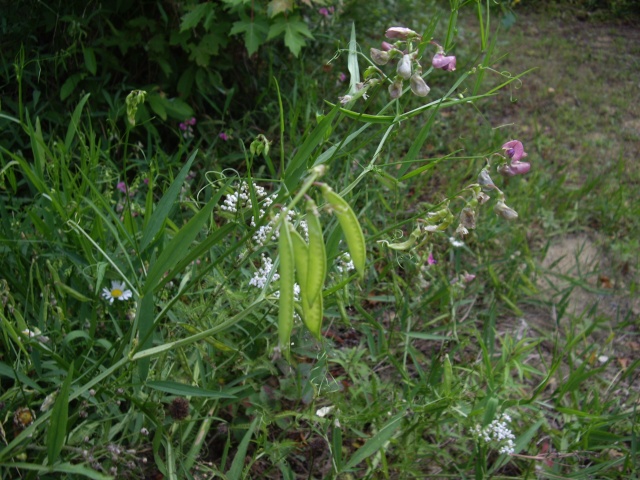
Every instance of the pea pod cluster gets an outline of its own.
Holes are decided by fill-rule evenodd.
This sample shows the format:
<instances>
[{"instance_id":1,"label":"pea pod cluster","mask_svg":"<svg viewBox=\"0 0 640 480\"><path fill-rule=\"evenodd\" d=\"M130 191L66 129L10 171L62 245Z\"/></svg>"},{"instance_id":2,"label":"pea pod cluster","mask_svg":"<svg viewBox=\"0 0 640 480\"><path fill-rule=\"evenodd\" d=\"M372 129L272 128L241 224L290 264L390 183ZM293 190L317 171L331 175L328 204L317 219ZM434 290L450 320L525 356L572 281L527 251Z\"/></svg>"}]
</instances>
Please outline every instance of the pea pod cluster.
<instances>
[{"instance_id":1,"label":"pea pod cluster","mask_svg":"<svg viewBox=\"0 0 640 480\"><path fill-rule=\"evenodd\" d=\"M285 217L281 223L279 239L280 256L279 273L280 279L279 320L278 325L280 349L288 356L295 309L294 286L296 279L300 289L300 305L303 322L307 328L317 339L321 339L321 332L323 316L323 297L322 293L327 273L327 258L324 237L317 206L313 200L309 199L306 206L306 220L308 228L308 243ZM360 276L364 275L366 256L366 246L362 230L355 214L347 202L328 186L323 184L320 187L325 200L337 218L344 234L352 261Z\"/></svg>"}]
</instances>

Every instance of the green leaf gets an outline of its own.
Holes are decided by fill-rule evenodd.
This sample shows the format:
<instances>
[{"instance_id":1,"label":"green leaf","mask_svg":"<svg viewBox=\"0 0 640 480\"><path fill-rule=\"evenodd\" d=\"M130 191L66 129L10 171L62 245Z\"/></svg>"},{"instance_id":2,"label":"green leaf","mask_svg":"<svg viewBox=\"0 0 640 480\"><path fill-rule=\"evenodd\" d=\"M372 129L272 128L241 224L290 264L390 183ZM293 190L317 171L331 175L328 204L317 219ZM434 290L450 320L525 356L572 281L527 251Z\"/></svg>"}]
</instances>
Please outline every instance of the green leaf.
<instances>
[{"instance_id":1,"label":"green leaf","mask_svg":"<svg viewBox=\"0 0 640 480\"><path fill-rule=\"evenodd\" d=\"M272 0L268 5L267 9L268 15L272 18L281 13L285 13L285 12L293 10L293 0Z\"/></svg>"},{"instance_id":2,"label":"green leaf","mask_svg":"<svg viewBox=\"0 0 640 480\"><path fill-rule=\"evenodd\" d=\"M70 150L71 144L79 126L80 118L83 108L87 101L90 95L87 93L80 101L74 110L70 120L65 138L65 147L68 152Z\"/></svg>"},{"instance_id":3,"label":"green leaf","mask_svg":"<svg viewBox=\"0 0 640 480\"><path fill-rule=\"evenodd\" d=\"M219 47L226 45L226 37L220 35L216 33L208 33L202 37L202 40L196 45L190 44L190 54L189 59L195 61L198 66L203 67L209 66L211 56L216 56L219 51Z\"/></svg>"},{"instance_id":4,"label":"green leaf","mask_svg":"<svg viewBox=\"0 0 640 480\"><path fill-rule=\"evenodd\" d=\"M183 120L192 117L194 114L192 107L185 102L177 98L165 99L167 98L160 97L163 101L164 107L167 111L167 115L172 118L178 120Z\"/></svg>"},{"instance_id":5,"label":"green leaf","mask_svg":"<svg viewBox=\"0 0 640 480\"><path fill-rule=\"evenodd\" d=\"M393 417L372 437L359 449L358 449L344 466L343 471L351 469L355 467L361 462L381 449L392 437L401 425L401 422L405 415L405 411L402 411Z\"/></svg>"},{"instance_id":6,"label":"green leaf","mask_svg":"<svg viewBox=\"0 0 640 480\"><path fill-rule=\"evenodd\" d=\"M250 56L257 51L259 47L263 44L269 31L268 23L266 19L261 17L256 17L253 19L242 19L234 23L229 33L231 35L244 34L244 43Z\"/></svg>"},{"instance_id":7,"label":"green leaf","mask_svg":"<svg viewBox=\"0 0 640 480\"><path fill-rule=\"evenodd\" d=\"M167 121L167 114L162 97L155 93L148 95L147 100L151 108L155 114L159 116L162 120Z\"/></svg>"},{"instance_id":8,"label":"green leaf","mask_svg":"<svg viewBox=\"0 0 640 480\"><path fill-rule=\"evenodd\" d=\"M171 211L174 207L179 194L184 182L197 155L198 151L196 150L191 155L169 188L159 202L144 227L142 239L140 245L140 251L144 251L147 247L155 238L158 233L162 228Z\"/></svg>"},{"instance_id":9,"label":"green leaf","mask_svg":"<svg viewBox=\"0 0 640 480\"><path fill-rule=\"evenodd\" d=\"M155 390L176 395L183 396L205 397L210 398L237 398L233 395L229 395L218 391L209 390L193 386L171 381L151 381L146 383L146 385Z\"/></svg>"},{"instance_id":10,"label":"green leaf","mask_svg":"<svg viewBox=\"0 0 640 480\"><path fill-rule=\"evenodd\" d=\"M297 184L301 177L307 170L307 163L312 154L314 149L324 141L326 132L331 129L332 123L334 119L340 110L340 106L335 106L318 124L311 133L307 135L306 139L296 152L293 158L287 166L284 175L284 180L288 191L292 191L296 189Z\"/></svg>"},{"instance_id":11,"label":"green leaf","mask_svg":"<svg viewBox=\"0 0 640 480\"><path fill-rule=\"evenodd\" d=\"M266 40L270 40L284 33L284 43L295 56L298 56L302 47L306 45L305 37L312 39L314 38L307 26L304 22L300 20L300 16L296 16L286 17L280 17L272 24Z\"/></svg>"},{"instance_id":12,"label":"green leaf","mask_svg":"<svg viewBox=\"0 0 640 480\"><path fill-rule=\"evenodd\" d=\"M85 74L80 73L76 73L68 77L66 81L63 84L60 91L60 100L64 101L66 99L73 93L77 86L80 81L84 78Z\"/></svg>"},{"instance_id":13,"label":"green leaf","mask_svg":"<svg viewBox=\"0 0 640 480\"><path fill-rule=\"evenodd\" d=\"M180 32L181 32L195 28L201 21L205 16L209 15L213 8L213 3L205 2L194 6L191 11L181 17Z\"/></svg>"},{"instance_id":14,"label":"green leaf","mask_svg":"<svg viewBox=\"0 0 640 480\"><path fill-rule=\"evenodd\" d=\"M187 254L192 243L201 231L203 225L209 218L211 212L219 200L214 197L185 225L181 228L171 241L166 245L156 261L150 266L144 286L141 293L145 294L154 290L161 280L165 272L170 270Z\"/></svg>"},{"instance_id":15,"label":"green leaf","mask_svg":"<svg viewBox=\"0 0 640 480\"><path fill-rule=\"evenodd\" d=\"M242 476L242 471L245 463L245 459L249 443L261 417L256 417L251 424L239 445L231 466L226 475L228 480L239 480Z\"/></svg>"},{"instance_id":16,"label":"green leaf","mask_svg":"<svg viewBox=\"0 0 640 480\"><path fill-rule=\"evenodd\" d=\"M47 434L47 457L49 465L53 465L57 460L64 445L67 432L69 397L70 386L73 378L73 363L72 363L62 386L56 399L51 415L49 428Z\"/></svg>"},{"instance_id":17,"label":"green leaf","mask_svg":"<svg viewBox=\"0 0 640 480\"><path fill-rule=\"evenodd\" d=\"M83 54L86 68L92 75L96 75L97 71L97 64L94 51L92 48L83 48Z\"/></svg>"}]
</instances>

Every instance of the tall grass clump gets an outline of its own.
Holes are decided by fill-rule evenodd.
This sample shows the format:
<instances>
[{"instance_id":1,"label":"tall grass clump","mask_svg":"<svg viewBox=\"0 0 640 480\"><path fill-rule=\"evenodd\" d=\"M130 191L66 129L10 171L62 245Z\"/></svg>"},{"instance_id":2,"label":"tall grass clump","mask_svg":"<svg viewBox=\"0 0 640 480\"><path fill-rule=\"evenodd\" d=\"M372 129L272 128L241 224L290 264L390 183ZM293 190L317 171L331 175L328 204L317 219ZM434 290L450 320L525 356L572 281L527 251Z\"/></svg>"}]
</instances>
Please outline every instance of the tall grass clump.
<instances>
[{"instance_id":1,"label":"tall grass clump","mask_svg":"<svg viewBox=\"0 0 640 480\"><path fill-rule=\"evenodd\" d=\"M586 478L635 471L635 412L611 392L625 388L635 369L618 376L600 393L583 394L605 367L585 360L593 350L585 339L604 322L597 318L573 319L551 334L523 328L504 329L500 323L507 315L523 317L521 301L533 293L535 267L525 240L526 222L514 208L532 188L527 176L538 167L534 153L517 139L516 128L490 132L480 145L450 138L445 119L490 109L493 97L520 84L525 73L501 71L490 11L482 3L452 1L446 14L433 5L434 16L407 26L389 22L383 32L366 31L366 25L336 21L346 39L326 65L345 72L321 104L303 96L321 88L302 64L293 88L274 75L263 105L274 113L268 129L247 128L240 114L234 128L211 130L205 142L190 110L174 129L171 149L147 109L154 94L141 87L119 97L116 140L100 129L103 112L91 109L93 92L84 93L64 121L50 126L19 97L20 114L1 117L26 141L1 146L0 316L2 323L0 363L2 444L0 450L1 478L322 478L533 477L542 471L552 479L578 470ZM457 37L458 15L473 14L479 32L463 46ZM338 11L314 5L327 23ZM230 9L255 29L265 25Z\"/></svg>"}]
</instances>

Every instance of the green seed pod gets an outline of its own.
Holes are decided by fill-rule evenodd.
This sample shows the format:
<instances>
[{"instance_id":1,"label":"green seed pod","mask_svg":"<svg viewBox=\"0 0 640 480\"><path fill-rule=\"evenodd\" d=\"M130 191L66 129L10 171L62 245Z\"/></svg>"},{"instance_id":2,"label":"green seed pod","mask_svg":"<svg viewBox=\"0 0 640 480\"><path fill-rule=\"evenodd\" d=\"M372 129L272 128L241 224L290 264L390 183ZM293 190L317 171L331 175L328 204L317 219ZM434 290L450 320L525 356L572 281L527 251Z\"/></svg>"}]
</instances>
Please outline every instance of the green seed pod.
<instances>
[{"instance_id":1,"label":"green seed pod","mask_svg":"<svg viewBox=\"0 0 640 480\"><path fill-rule=\"evenodd\" d=\"M351 208L348 203L324 183L321 187L322 193L325 199L329 204L337 217L345 236L350 255L356 269L362 278L364 276L366 259L366 245L363 233L354 211Z\"/></svg>"},{"instance_id":2,"label":"green seed pod","mask_svg":"<svg viewBox=\"0 0 640 480\"><path fill-rule=\"evenodd\" d=\"M279 265L280 285L279 310L278 319L278 331L280 348L287 358L289 357L290 343L290 339L293 326L295 269L294 262L294 257L291 237L289 231L288 222L285 217L282 222L280 227L279 244L279 253L280 261Z\"/></svg>"},{"instance_id":3,"label":"green seed pod","mask_svg":"<svg viewBox=\"0 0 640 480\"><path fill-rule=\"evenodd\" d=\"M316 205L314 201L310 199L307 202L306 212L307 211L306 219L308 227L309 241L309 252L307 278L308 303L312 304L321 292L324 285L326 275L327 265L326 253L322 229Z\"/></svg>"},{"instance_id":4,"label":"green seed pod","mask_svg":"<svg viewBox=\"0 0 640 480\"><path fill-rule=\"evenodd\" d=\"M289 225L296 269L296 275L300 289L300 301L302 308L302 318L303 322L307 328L316 338L320 339L323 314L323 302L322 293L318 294L314 302L310 303L308 300L309 296L309 291L307 283L310 259L310 251L309 246L291 224Z\"/></svg>"}]
</instances>

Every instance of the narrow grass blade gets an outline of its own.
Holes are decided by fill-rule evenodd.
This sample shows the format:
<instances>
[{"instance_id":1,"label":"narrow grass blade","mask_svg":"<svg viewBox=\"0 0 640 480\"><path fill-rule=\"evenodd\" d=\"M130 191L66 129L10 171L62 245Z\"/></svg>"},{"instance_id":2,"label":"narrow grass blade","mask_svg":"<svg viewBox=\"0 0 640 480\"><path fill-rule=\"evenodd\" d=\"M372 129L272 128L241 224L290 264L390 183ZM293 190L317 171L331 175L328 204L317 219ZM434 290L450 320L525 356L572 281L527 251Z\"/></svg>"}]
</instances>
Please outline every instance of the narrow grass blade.
<instances>
[{"instance_id":1,"label":"narrow grass blade","mask_svg":"<svg viewBox=\"0 0 640 480\"><path fill-rule=\"evenodd\" d=\"M352 456L341 471L351 469L358 465L358 464L378 451L389 441L401 425L402 420L405 414L404 410L393 417L381 428L379 432L372 437L359 449Z\"/></svg>"},{"instance_id":2,"label":"narrow grass blade","mask_svg":"<svg viewBox=\"0 0 640 480\"><path fill-rule=\"evenodd\" d=\"M149 269L145 283L141 293L151 292L157 287L161 280L164 273L172 269L188 252L190 246L200 232L207 219L218 201L218 197L214 197L184 226L183 226L169 243L165 247L157 259Z\"/></svg>"},{"instance_id":3,"label":"narrow grass blade","mask_svg":"<svg viewBox=\"0 0 640 480\"><path fill-rule=\"evenodd\" d=\"M79 478L79 476L94 480L113 480L113 477L109 475L103 474L97 471L79 464L61 463L51 467L43 465L19 462L2 464L8 470L14 469L41 472L45 474L42 478L51 478L46 475L47 473L61 473L74 474L74 477L67 477L70 478Z\"/></svg>"},{"instance_id":4,"label":"narrow grass blade","mask_svg":"<svg viewBox=\"0 0 640 480\"><path fill-rule=\"evenodd\" d=\"M69 152L71 148L71 145L76 134L79 124L82 111L90 95L88 92L80 101L74 110L72 115L68 126L64 144L67 152Z\"/></svg>"},{"instance_id":5,"label":"narrow grass blade","mask_svg":"<svg viewBox=\"0 0 640 480\"><path fill-rule=\"evenodd\" d=\"M192 164L198 152L196 149L191 155L164 195L160 200L150 216L144 227L143 234L140 246L140 251L144 251L147 246L151 243L163 226L165 221L168 217L171 210L175 205L177 199L183 184L188 174Z\"/></svg>"},{"instance_id":6,"label":"narrow grass blade","mask_svg":"<svg viewBox=\"0 0 640 480\"><path fill-rule=\"evenodd\" d=\"M226 394L222 392L205 389L172 381L151 381L146 383L147 386L155 390L176 395L185 396L215 398L237 398L233 395Z\"/></svg>"},{"instance_id":7,"label":"narrow grass blade","mask_svg":"<svg viewBox=\"0 0 640 480\"><path fill-rule=\"evenodd\" d=\"M70 386L73 378L73 364L71 364L69 371L59 392L52 411L50 423L47 435L47 457L49 465L53 465L57 460L64 445L67 432L69 397Z\"/></svg>"},{"instance_id":8,"label":"narrow grass blade","mask_svg":"<svg viewBox=\"0 0 640 480\"><path fill-rule=\"evenodd\" d=\"M360 77L358 61L358 56L356 36L355 23L352 23L351 37L349 43L348 66L348 70L350 74L350 93L352 94L356 93L358 89L357 84L360 83Z\"/></svg>"},{"instance_id":9,"label":"narrow grass blade","mask_svg":"<svg viewBox=\"0 0 640 480\"><path fill-rule=\"evenodd\" d=\"M226 475L228 480L241 480L243 468L245 463L245 459L249 443L261 417L256 417L245 434L239 446L230 468Z\"/></svg>"},{"instance_id":10,"label":"narrow grass blade","mask_svg":"<svg viewBox=\"0 0 640 480\"><path fill-rule=\"evenodd\" d=\"M340 110L340 106L335 106L319 123L311 132L296 153L288 165L284 175L284 180L286 188L290 192L296 189L300 179L307 170L307 161L311 156L315 148L323 142L326 132L330 129L333 120Z\"/></svg>"}]
</instances>

